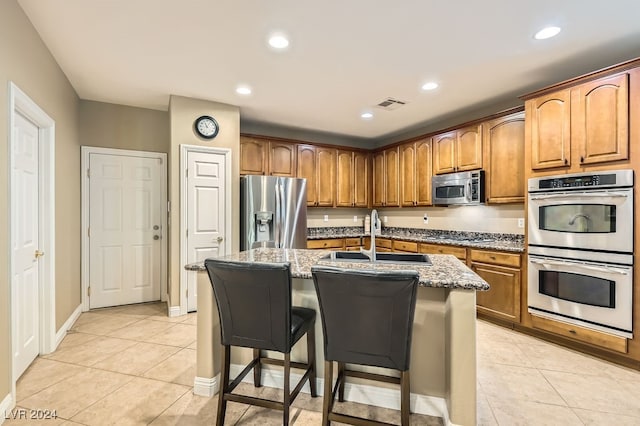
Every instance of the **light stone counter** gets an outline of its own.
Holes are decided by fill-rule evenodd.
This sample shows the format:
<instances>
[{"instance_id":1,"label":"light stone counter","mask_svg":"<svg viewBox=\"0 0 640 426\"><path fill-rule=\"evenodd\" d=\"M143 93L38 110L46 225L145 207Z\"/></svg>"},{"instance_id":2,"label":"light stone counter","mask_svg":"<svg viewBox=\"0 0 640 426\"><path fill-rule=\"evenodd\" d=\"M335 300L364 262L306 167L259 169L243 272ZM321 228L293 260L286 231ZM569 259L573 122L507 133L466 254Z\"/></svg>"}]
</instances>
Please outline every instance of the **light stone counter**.
<instances>
[{"instance_id":1,"label":"light stone counter","mask_svg":"<svg viewBox=\"0 0 640 426\"><path fill-rule=\"evenodd\" d=\"M411 368L411 412L443 417L445 424L476 425L476 325L475 290L487 290L489 285L452 255L429 255L434 265L428 266L339 262L319 260L330 251L318 250L260 248L223 257L235 261L258 262L289 262L291 266L293 305L319 309L311 274L311 267L316 264L349 268L398 269L414 269L419 272L421 285L418 291L412 339ZM207 273L198 273L198 319L197 364L194 393L211 397L217 392L220 367L220 331L218 314ZM346 386L346 400L399 409L399 389L395 386L362 381ZM323 336L319 314L316 322L318 389L323 389ZM251 349L233 348L232 353L232 378L251 358ZM282 371L267 368L263 368L263 381L266 386L282 388ZM293 360L304 360L306 356L305 342L296 343L291 355ZM204 264L187 265L188 270L204 272ZM380 369L364 368L374 372ZM309 391L306 384L302 392Z\"/></svg>"}]
</instances>

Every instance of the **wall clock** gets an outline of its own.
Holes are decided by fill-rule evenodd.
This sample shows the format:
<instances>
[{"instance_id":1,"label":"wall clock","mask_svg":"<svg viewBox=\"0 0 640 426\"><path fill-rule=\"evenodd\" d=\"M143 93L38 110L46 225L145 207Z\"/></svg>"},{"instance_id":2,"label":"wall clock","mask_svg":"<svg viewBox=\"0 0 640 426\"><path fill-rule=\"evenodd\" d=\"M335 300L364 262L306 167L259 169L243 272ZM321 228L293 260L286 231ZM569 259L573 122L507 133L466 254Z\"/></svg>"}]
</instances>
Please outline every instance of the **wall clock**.
<instances>
[{"instance_id":1,"label":"wall clock","mask_svg":"<svg viewBox=\"0 0 640 426\"><path fill-rule=\"evenodd\" d=\"M219 130L219 126L216 120L210 116L204 115L197 118L194 123L194 128L197 134L201 137L207 139L213 139L217 135Z\"/></svg>"}]
</instances>

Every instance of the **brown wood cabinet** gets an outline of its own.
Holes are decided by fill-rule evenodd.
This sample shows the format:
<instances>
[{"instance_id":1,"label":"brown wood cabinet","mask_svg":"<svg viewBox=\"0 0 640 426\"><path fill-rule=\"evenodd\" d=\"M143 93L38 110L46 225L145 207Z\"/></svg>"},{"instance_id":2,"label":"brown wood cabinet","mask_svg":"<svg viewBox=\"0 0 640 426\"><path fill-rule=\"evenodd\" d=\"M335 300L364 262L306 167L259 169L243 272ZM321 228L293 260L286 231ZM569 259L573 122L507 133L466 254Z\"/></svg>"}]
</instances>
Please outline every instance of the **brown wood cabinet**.
<instances>
[{"instance_id":1,"label":"brown wood cabinet","mask_svg":"<svg viewBox=\"0 0 640 426\"><path fill-rule=\"evenodd\" d=\"M336 187L336 206L341 207L368 207L368 191L369 167L368 154L362 152L342 150L337 150L337 169L336 174L337 178Z\"/></svg>"},{"instance_id":2,"label":"brown wood cabinet","mask_svg":"<svg viewBox=\"0 0 640 426\"><path fill-rule=\"evenodd\" d=\"M307 205L310 206L330 207L334 206L335 189L336 179L336 150L334 149L317 146L300 144L297 146L298 152L297 177L307 179Z\"/></svg>"},{"instance_id":3,"label":"brown wood cabinet","mask_svg":"<svg viewBox=\"0 0 640 426\"><path fill-rule=\"evenodd\" d=\"M307 249L344 249L345 245L345 240L342 238L334 238L332 239L325 239L307 240Z\"/></svg>"},{"instance_id":4,"label":"brown wood cabinet","mask_svg":"<svg viewBox=\"0 0 640 426\"><path fill-rule=\"evenodd\" d=\"M476 295L477 311L481 313L510 322L519 323L521 319L520 307L521 303L521 272L520 268L521 256L518 254L470 249L470 268L490 284L489 291L478 291Z\"/></svg>"},{"instance_id":5,"label":"brown wood cabinet","mask_svg":"<svg viewBox=\"0 0 640 426\"><path fill-rule=\"evenodd\" d=\"M434 174L439 174L480 169L482 168L482 125L479 124L444 133L433 137L433 169Z\"/></svg>"},{"instance_id":6,"label":"brown wood cabinet","mask_svg":"<svg viewBox=\"0 0 640 426\"><path fill-rule=\"evenodd\" d=\"M524 112L521 112L489 121L484 124L484 135L483 139L484 151L484 165L486 172L485 179L486 185L485 189L487 203L509 203L524 202L525 189L524 170L524 153L525 125Z\"/></svg>"},{"instance_id":7,"label":"brown wood cabinet","mask_svg":"<svg viewBox=\"0 0 640 426\"><path fill-rule=\"evenodd\" d=\"M431 139L427 138L416 142L400 145L399 149L400 163L400 168L401 206L423 206L431 204Z\"/></svg>"},{"instance_id":8,"label":"brown wood cabinet","mask_svg":"<svg viewBox=\"0 0 640 426\"><path fill-rule=\"evenodd\" d=\"M370 169L370 158L369 154L364 152L354 151L353 158L354 180L353 178L354 206L357 207L369 207Z\"/></svg>"},{"instance_id":9,"label":"brown wood cabinet","mask_svg":"<svg viewBox=\"0 0 640 426\"><path fill-rule=\"evenodd\" d=\"M396 207L400 206L400 175L399 168L400 164L398 147L394 147L374 154L373 161L373 206Z\"/></svg>"},{"instance_id":10,"label":"brown wood cabinet","mask_svg":"<svg viewBox=\"0 0 640 426\"><path fill-rule=\"evenodd\" d=\"M530 123L531 170L539 170L560 167L571 167L573 158L579 166L629 159L629 73L623 73L616 75L602 78L553 93L527 100L525 104Z\"/></svg>"},{"instance_id":11,"label":"brown wood cabinet","mask_svg":"<svg viewBox=\"0 0 640 426\"><path fill-rule=\"evenodd\" d=\"M467 249L463 247L447 245L426 243L419 243L419 252L429 254L448 254L453 255L462 261L466 263L467 253Z\"/></svg>"},{"instance_id":12,"label":"brown wood cabinet","mask_svg":"<svg viewBox=\"0 0 640 426\"><path fill-rule=\"evenodd\" d=\"M266 175L290 177L296 177L296 144L246 136L240 136L240 174Z\"/></svg>"}]
</instances>

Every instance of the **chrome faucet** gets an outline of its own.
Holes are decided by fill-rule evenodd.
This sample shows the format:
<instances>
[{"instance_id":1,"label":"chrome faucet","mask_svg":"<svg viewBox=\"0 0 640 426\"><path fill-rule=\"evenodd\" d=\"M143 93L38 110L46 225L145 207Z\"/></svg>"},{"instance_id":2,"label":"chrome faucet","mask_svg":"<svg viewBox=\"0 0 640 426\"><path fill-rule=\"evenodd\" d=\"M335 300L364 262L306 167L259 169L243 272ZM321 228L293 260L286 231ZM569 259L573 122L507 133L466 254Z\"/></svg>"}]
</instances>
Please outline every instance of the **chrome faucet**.
<instances>
[{"instance_id":1,"label":"chrome faucet","mask_svg":"<svg viewBox=\"0 0 640 426\"><path fill-rule=\"evenodd\" d=\"M369 258L371 262L376 262L376 255L375 234L378 229L379 217L376 209L372 209L371 216L370 249L366 250L361 247L360 252L364 254Z\"/></svg>"}]
</instances>

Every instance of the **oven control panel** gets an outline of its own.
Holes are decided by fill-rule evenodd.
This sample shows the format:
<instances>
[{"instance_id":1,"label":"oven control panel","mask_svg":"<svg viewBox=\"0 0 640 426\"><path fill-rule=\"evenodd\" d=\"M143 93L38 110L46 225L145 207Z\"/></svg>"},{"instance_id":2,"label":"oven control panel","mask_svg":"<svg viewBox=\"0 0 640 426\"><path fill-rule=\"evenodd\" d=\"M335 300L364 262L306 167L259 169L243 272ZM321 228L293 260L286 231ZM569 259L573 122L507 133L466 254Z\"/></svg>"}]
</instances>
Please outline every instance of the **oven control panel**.
<instances>
[{"instance_id":1,"label":"oven control panel","mask_svg":"<svg viewBox=\"0 0 640 426\"><path fill-rule=\"evenodd\" d=\"M633 170L617 170L609 172L603 172L595 174L569 174L529 179L528 186L529 191L544 191L566 189L574 189L598 187L604 188L633 186Z\"/></svg>"}]
</instances>

